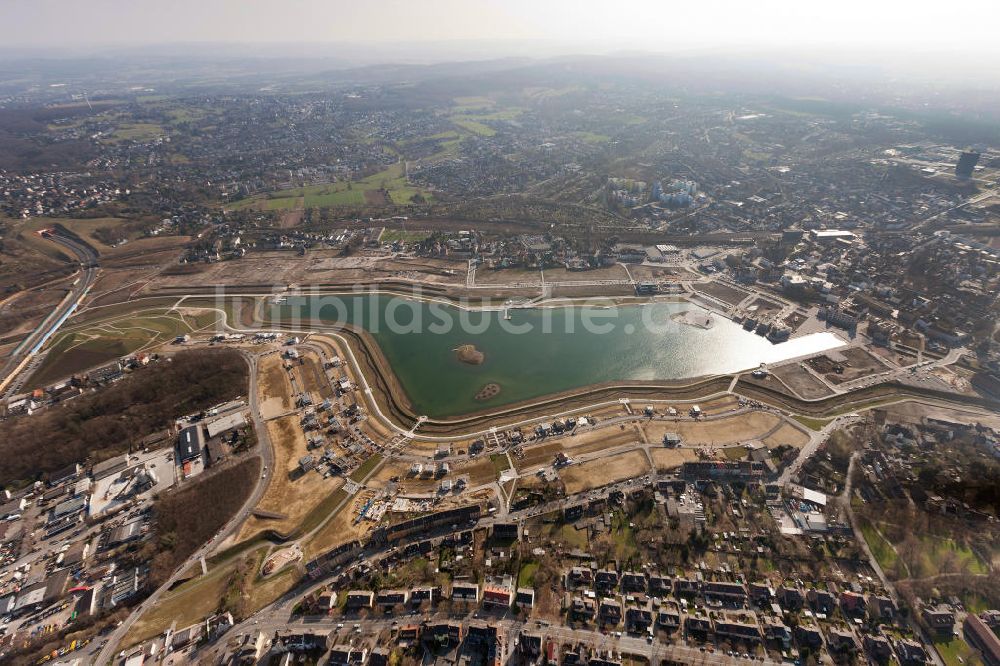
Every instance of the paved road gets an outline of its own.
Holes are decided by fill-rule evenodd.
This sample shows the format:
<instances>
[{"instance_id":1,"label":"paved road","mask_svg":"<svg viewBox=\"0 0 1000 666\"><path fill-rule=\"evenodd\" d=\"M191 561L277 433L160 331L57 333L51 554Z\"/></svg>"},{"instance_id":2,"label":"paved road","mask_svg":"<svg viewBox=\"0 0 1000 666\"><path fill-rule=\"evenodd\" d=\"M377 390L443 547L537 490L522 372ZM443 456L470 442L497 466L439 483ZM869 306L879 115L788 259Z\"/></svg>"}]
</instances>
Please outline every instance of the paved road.
<instances>
[{"instance_id":1,"label":"paved road","mask_svg":"<svg viewBox=\"0 0 1000 666\"><path fill-rule=\"evenodd\" d=\"M94 282L98 273L96 252L79 241L60 234L52 234L49 239L72 251L81 264L79 278L67 295L39 325L35 330L28 334L11 355L6 363L0 371L0 392L13 392L19 389L18 376L27 366L29 362L36 354L41 345L53 335L75 309L81 299Z\"/></svg>"},{"instance_id":2,"label":"paved road","mask_svg":"<svg viewBox=\"0 0 1000 666\"><path fill-rule=\"evenodd\" d=\"M171 588L190 567L209 555L242 525L259 501L267 487L267 478L273 471L273 448L259 411L257 379L257 355L248 352L243 354L247 362L250 379L249 383L248 402L258 440L258 449L262 462L262 468L268 471L258 479L254 489L241 508L213 537L182 563L166 581L139 605L133 611L108 637L108 641L93 663L104 664L111 662L119 645L145 610L154 606L161 595Z\"/></svg>"}]
</instances>

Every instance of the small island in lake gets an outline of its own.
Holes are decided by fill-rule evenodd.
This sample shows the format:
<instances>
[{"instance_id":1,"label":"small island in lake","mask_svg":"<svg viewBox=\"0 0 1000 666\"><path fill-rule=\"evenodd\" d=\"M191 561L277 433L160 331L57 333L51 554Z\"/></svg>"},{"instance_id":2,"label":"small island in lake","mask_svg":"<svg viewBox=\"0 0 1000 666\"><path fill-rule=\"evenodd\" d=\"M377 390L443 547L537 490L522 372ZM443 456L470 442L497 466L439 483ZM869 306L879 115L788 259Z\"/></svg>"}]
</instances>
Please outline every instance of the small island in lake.
<instances>
[{"instance_id":1,"label":"small island in lake","mask_svg":"<svg viewBox=\"0 0 1000 666\"><path fill-rule=\"evenodd\" d=\"M479 365L483 363L485 358L484 352L479 351L473 344L467 344L457 347L454 351L459 361L472 365Z\"/></svg>"},{"instance_id":2,"label":"small island in lake","mask_svg":"<svg viewBox=\"0 0 1000 666\"><path fill-rule=\"evenodd\" d=\"M475 400L480 401L484 401L489 400L495 397L500 393L501 389L500 385L496 383L488 383L477 392L475 396Z\"/></svg>"}]
</instances>

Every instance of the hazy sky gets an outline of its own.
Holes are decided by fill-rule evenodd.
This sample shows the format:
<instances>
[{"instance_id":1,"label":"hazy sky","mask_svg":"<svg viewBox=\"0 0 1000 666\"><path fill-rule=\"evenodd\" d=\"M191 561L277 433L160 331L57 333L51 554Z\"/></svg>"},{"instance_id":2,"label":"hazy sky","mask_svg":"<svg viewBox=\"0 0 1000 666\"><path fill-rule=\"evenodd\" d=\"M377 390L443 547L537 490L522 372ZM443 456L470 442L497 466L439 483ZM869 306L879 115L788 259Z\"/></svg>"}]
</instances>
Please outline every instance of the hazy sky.
<instances>
[{"instance_id":1,"label":"hazy sky","mask_svg":"<svg viewBox=\"0 0 1000 666\"><path fill-rule=\"evenodd\" d=\"M7 46L78 47L187 42L294 42L490 40L554 40L567 50L596 52L625 48L671 50L678 48L800 45L841 46L848 52L860 46L909 47L917 50L979 52L1000 50L997 28L1000 23L1000 0L961 0L957 2L918 0L617 0L0 0L0 43Z\"/></svg>"}]
</instances>

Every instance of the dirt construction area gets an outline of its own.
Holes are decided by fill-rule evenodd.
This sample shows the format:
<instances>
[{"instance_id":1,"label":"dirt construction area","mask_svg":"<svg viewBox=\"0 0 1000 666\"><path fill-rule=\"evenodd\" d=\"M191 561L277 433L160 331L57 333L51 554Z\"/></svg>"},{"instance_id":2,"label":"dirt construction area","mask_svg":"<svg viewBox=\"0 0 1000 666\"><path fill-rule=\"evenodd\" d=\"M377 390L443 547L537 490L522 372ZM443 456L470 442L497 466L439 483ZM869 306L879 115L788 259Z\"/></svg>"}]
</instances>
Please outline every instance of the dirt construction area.
<instances>
[{"instance_id":1,"label":"dirt construction area","mask_svg":"<svg viewBox=\"0 0 1000 666\"><path fill-rule=\"evenodd\" d=\"M415 260L397 259L387 256L341 256L338 250L314 250L302 257L287 251L263 251L250 253L238 260L209 264L195 275L175 274L164 274L157 279L157 287L203 286L208 285L276 285L366 282L381 279L408 279L436 283L465 283L467 264L463 261L423 258Z\"/></svg>"},{"instance_id":2,"label":"dirt construction area","mask_svg":"<svg viewBox=\"0 0 1000 666\"><path fill-rule=\"evenodd\" d=\"M831 351L808 360L810 367L823 376L829 382L833 384L840 384L873 374L884 372L890 368L860 347L853 347L838 351Z\"/></svg>"},{"instance_id":3,"label":"dirt construction area","mask_svg":"<svg viewBox=\"0 0 1000 666\"><path fill-rule=\"evenodd\" d=\"M795 394L802 398L809 400L822 398L833 394L833 391L820 380L803 367L800 363L788 363L771 370L771 374Z\"/></svg>"},{"instance_id":4,"label":"dirt construction area","mask_svg":"<svg viewBox=\"0 0 1000 666\"><path fill-rule=\"evenodd\" d=\"M738 304L748 296L748 292L727 285L716 281L711 282L695 284L695 291L712 297L729 305L734 306Z\"/></svg>"},{"instance_id":5,"label":"dirt construction area","mask_svg":"<svg viewBox=\"0 0 1000 666\"><path fill-rule=\"evenodd\" d=\"M682 266L673 266L665 265L661 266L639 265L629 266L629 271L633 278L638 281L646 281L650 280L661 281L687 281L700 279L702 276Z\"/></svg>"},{"instance_id":6,"label":"dirt construction area","mask_svg":"<svg viewBox=\"0 0 1000 666\"><path fill-rule=\"evenodd\" d=\"M298 423L298 416L293 415L268 422L267 428L275 453L275 469L270 471L270 477L266 491L255 508L286 516L280 519L249 518L244 525L237 541L244 539L264 529L272 529L285 533L294 529L316 505L344 484L340 478L325 479L315 470L300 475L297 470L299 459L308 453L305 437Z\"/></svg>"},{"instance_id":7,"label":"dirt construction area","mask_svg":"<svg viewBox=\"0 0 1000 666\"><path fill-rule=\"evenodd\" d=\"M644 452L640 451L629 452L568 467L561 470L560 475L564 483L566 494L575 494L592 488L596 488L622 480L640 476L650 471L649 462Z\"/></svg>"},{"instance_id":8,"label":"dirt construction area","mask_svg":"<svg viewBox=\"0 0 1000 666\"><path fill-rule=\"evenodd\" d=\"M260 410L262 418L266 420L285 413L293 409L292 395L293 389L283 362L278 354L270 354L261 359L258 370L259 374Z\"/></svg>"},{"instance_id":9,"label":"dirt construction area","mask_svg":"<svg viewBox=\"0 0 1000 666\"><path fill-rule=\"evenodd\" d=\"M657 470L661 472L673 469L680 467L683 463L696 461L698 457L695 451L691 449L681 449L651 448L650 453Z\"/></svg>"},{"instance_id":10,"label":"dirt construction area","mask_svg":"<svg viewBox=\"0 0 1000 666\"><path fill-rule=\"evenodd\" d=\"M784 445L791 446L795 448L802 448L810 439L809 435L791 423L786 423L761 440L767 447L772 448Z\"/></svg>"},{"instance_id":11,"label":"dirt construction area","mask_svg":"<svg viewBox=\"0 0 1000 666\"><path fill-rule=\"evenodd\" d=\"M636 425L630 423L623 429L616 427L600 428L584 431L577 434L546 442L529 444L523 448L523 455L519 457L511 456L518 473L542 466L552 465L556 453L563 453L571 458L604 450L612 450L624 445L642 442L642 433Z\"/></svg>"},{"instance_id":12,"label":"dirt construction area","mask_svg":"<svg viewBox=\"0 0 1000 666\"><path fill-rule=\"evenodd\" d=\"M778 416L768 412L752 411L712 420L700 421L687 420L671 421L652 421L644 423L642 427L649 442L655 445L661 444L665 433L672 432L681 436L683 446L713 445L718 446L745 442L749 440L762 439L782 425L784 421Z\"/></svg>"}]
</instances>

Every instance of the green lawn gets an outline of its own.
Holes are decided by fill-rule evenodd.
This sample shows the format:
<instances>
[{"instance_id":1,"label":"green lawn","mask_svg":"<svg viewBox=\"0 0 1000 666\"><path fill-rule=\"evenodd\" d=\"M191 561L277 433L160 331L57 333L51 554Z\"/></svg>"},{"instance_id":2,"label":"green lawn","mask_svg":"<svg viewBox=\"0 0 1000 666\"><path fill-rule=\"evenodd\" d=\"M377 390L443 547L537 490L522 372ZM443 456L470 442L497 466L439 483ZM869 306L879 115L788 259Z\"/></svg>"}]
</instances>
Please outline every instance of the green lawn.
<instances>
[{"instance_id":1,"label":"green lawn","mask_svg":"<svg viewBox=\"0 0 1000 666\"><path fill-rule=\"evenodd\" d=\"M399 241L406 243L412 243L421 241L429 237L432 232L428 231L408 231L396 229L384 229L379 241L383 243L389 243Z\"/></svg>"},{"instance_id":2,"label":"green lawn","mask_svg":"<svg viewBox=\"0 0 1000 666\"><path fill-rule=\"evenodd\" d=\"M539 567L539 562L530 561L523 564L519 573L517 583L518 587L525 587L527 588L534 587L534 577Z\"/></svg>"},{"instance_id":3,"label":"green lawn","mask_svg":"<svg viewBox=\"0 0 1000 666\"><path fill-rule=\"evenodd\" d=\"M863 535L869 547L883 571L888 571L894 567L897 561L897 556L891 544L882 537L871 524L862 519L860 522Z\"/></svg>"},{"instance_id":4,"label":"green lawn","mask_svg":"<svg viewBox=\"0 0 1000 666\"><path fill-rule=\"evenodd\" d=\"M304 204L306 208L335 206L340 205L363 205L365 201L364 190L356 189L352 189L313 194L306 196L304 200Z\"/></svg>"},{"instance_id":5,"label":"green lawn","mask_svg":"<svg viewBox=\"0 0 1000 666\"><path fill-rule=\"evenodd\" d=\"M149 141L165 135L163 127L157 124L151 123L123 123L110 135L109 139L113 141L123 141L127 140L142 141Z\"/></svg>"},{"instance_id":6,"label":"green lawn","mask_svg":"<svg viewBox=\"0 0 1000 666\"><path fill-rule=\"evenodd\" d=\"M354 482L359 483L373 471L382 460L382 456L378 454L373 454L363 463L348 476Z\"/></svg>"},{"instance_id":7,"label":"green lawn","mask_svg":"<svg viewBox=\"0 0 1000 666\"><path fill-rule=\"evenodd\" d=\"M412 186L407 182L403 163L399 162L379 172L355 181L340 181L272 192L266 195L259 195L232 203L232 208L238 209L245 208L260 204L268 210L289 210L301 206L309 208L345 205L364 205L366 191L386 190L393 204L408 204L419 194L426 199L433 198L430 193L417 187Z\"/></svg>"},{"instance_id":8,"label":"green lawn","mask_svg":"<svg viewBox=\"0 0 1000 666\"><path fill-rule=\"evenodd\" d=\"M934 645L940 655L946 666L971 666L982 663L978 656L961 638L954 637L948 640L935 641Z\"/></svg>"},{"instance_id":9,"label":"green lawn","mask_svg":"<svg viewBox=\"0 0 1000 666\"><path fill-rule=\"evenodd\" d=\"M40 384L84 371L152 346L167 342L179 335L205 328L211 328L215 321L214 313L181 317L180 313L163 310L153 311L146 310L100 322L70 328L55 337L48 348L47 355L31 379Z\"/></svg>"},{"instance_id":10,"label":"green lawn","mask_svg":"<svg viewBox=\"0 0 1000 666\"><path fill-rule=\"evenodd\" d=\"M303 520L295 530L296 535L303 535L307 534L322 524L324 520L335 515L335 510L347 497L347 493L341 488L330 494L307 514Z\"/></svg>"},{"instance_id":11,"label":"green lawn","mask_svg":"<svg viewBox=\"0 0 1000 666\"><path fill-rule=\"evenodd\" d=\"M967 546L960 545L951 539L942 539L927 535L920 537L923 548L918 565L918 571L911 572L917 577L930 576L940 573L940 565L945 558L954 558L957 562L959 571L967 572L973 574L986 574L989 570L987 565Z\"/></svg>"},{"instance_id":12,"label":"green lawn","mask_svg":"<svg viewBox=\"0 0 1000 666\"><path fill-rule=\"evenodd\" d=\"M510 461L507 455L503 454L494 454L490 456L490 460L493 465L495 471L498 478L505 471L510 468Z\"/></svg>"},{"instance_id":13,"label":"green lawn","mask_svg":"<svg viewBox=\"0 0 1000 666\"><path fill-rule=\"evenodd\" d=\"M722 449L724 456L729 460L741 460L747 456L747 450L745 446L740 445L738 446L733 446Z\"/></svg>"},{"instance_id":14,"label":"green lawn","mask_svg":"<svg viewBox=\"0 0 1000 666\"><path fill-rule=\"evenodd\" d=\"M820 430L832 420L831 418L818 418L799 415L794 415L793 418L797 421L809 428L816 431Z\"/></svg>"},{"instance_id":15,"label":"green lawn","mask_svg":"<svg viewBox=\"0 0 1000 666\"><path fill-rule=\"evenodd\" d=\"M589 144L599 144L609 142L611 138L610 136L587 131L582 132L575 132L574 135Z\"/></svg>"},{"instance_id":16,"label":"green lawn","mask_svg":"<svg viewBox=\"0 0 1000 666\"><path fill-rule=\"evenodd\" d=\"M456 125L474 134L485 137L491 137L497 134L495 130L479 121L475 117L464 115L456 115L451 118Z\"/></svg>"},{"instance_id":17,"label":"green lawn","mask_svg":"<svg viewBox=\"0 0 1000 666\"><path fill-rule=\"evenodd\" d=\"M551 539L565 543L569 548L586 549L589 545L588 534L587 530L578 530L570 524L558 525L552 524L542 525L541 532Z\"/></svg>"},{"instance_id":18,"label":"green lawn","mask_svg":"<svg viewBox=\"0 0 1000 666\"><path fill-rule=\"evenodd\" d=\"M297 208L301 200L301 197L278 197L266 199L265 208L268 210L291 210Z\"/></svg>"}]
</instances>

